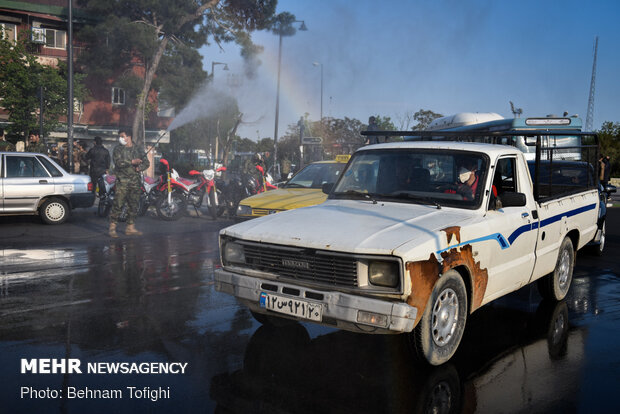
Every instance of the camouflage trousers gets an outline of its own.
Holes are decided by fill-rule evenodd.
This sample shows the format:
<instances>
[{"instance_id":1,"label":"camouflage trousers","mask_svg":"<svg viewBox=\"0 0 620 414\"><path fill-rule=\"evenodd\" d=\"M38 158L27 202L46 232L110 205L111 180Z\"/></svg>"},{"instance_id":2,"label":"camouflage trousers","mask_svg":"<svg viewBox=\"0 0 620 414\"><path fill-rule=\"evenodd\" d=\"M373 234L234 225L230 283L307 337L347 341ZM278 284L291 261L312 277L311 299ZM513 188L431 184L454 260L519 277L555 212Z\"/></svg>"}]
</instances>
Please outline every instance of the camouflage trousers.
<instances>
[{"instance_id":1,"label":"camouflage trousers","mask_svg":"<svg viewBox=\"0 0 620 414\"><path fill-rule=\"evenodd\" d=\"M134 224L139 208L139 201L141 190L139 182L132 180L126 180L119 182L117 180L113 204L110 215L110 221L116 223L122 212L123 206L127 204L127 217L126 224Z\"/></svg>"}]
</instances>

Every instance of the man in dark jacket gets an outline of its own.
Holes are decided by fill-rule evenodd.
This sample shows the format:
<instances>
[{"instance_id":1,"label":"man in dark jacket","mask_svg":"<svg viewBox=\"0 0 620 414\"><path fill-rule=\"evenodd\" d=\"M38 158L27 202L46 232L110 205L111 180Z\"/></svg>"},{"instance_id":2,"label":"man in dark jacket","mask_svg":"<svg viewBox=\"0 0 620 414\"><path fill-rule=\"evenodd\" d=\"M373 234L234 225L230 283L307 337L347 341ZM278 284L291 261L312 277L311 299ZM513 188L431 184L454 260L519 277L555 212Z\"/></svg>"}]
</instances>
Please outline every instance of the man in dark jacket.
<instances>
[{"instance_id":1,"label":"man in dark jacket","mask_svg":"<svg viewBox=\"0 0 620 414\"><path fill-rule=\"evenodd\" d=\"M102 176L103 174L108 172L110 165L110 155L108 150L103 146L101 137L96 136L94 140L96 144L86 153L85 157L89 164L89 174L93 184L97 183L99 187L99 193L100 197L104 195L105 189ZM95 190L95 185L93 185L93 193Z\"/></svg>"}]
</instances>

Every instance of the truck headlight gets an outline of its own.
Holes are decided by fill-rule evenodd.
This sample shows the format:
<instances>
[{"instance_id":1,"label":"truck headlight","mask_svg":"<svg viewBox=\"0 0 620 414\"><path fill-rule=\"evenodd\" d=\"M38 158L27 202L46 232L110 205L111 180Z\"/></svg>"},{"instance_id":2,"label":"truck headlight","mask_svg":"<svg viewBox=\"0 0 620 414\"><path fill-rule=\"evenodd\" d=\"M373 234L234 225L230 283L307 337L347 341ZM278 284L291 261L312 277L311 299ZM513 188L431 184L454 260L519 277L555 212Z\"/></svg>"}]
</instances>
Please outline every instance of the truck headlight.
<instances>
[{"instance_id":1,"label":"truck headlight","mask_svg":"<svg viewBox=\"0 0 620 414\"><path fill-rule=\"evenodd\" d=\"M369 263L368 272L369 280L371 284L379 286L392 287L397 287L399 280L399 266L398 262L386 261L372 261Z\"/></svg>"},{"instance_id":2,"label":"truck headlight","mask_svg":"<svg viewBox=\"0 0 620 414\"><path fill-rule=\"evenodd\" d=\"M239 204L237 210L237 215L251 215L252 213L252 208L249 206Z\"/></svg>"},{"instance_id":3,"label":"truck headlight","mask_svg":"<svg viewBox=\"0 0 620 414\"><path fill-rule=\"evenodd\" d=\"M243 246L237 243L233 242L228 242L224 244L223 254L223 258L225 263L238 263L242 264L245 263L245 257L244 250Z\"/></svg>"}]
</instances>

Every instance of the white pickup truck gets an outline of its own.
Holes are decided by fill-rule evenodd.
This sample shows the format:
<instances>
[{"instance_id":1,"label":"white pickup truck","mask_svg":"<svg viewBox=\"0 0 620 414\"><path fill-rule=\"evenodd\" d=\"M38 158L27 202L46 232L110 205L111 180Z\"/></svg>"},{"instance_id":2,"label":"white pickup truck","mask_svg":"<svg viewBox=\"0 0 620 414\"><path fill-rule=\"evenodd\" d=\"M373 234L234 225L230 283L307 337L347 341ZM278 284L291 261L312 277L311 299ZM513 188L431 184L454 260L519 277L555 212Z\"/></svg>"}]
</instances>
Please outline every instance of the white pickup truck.
<instances>
[{"instance_id":1,"label":"white pickup truck","mask_svg":"<svg viewBox=\"0 0 620 414\"><path fill-rule=\"evenodd\" d=\"M599 218L600 198L595 175L588 162L538 161L532 165L532 176L523 153L512 146L451 141L447 142L402 142L367 146L356 151L337 183L329 191L329 198L320 205L283 212L223 229L220 234L222 268L215 271L216 290L236 296L262 323L276 323L283 318L314 322L351 331L370 333L412 333L412 342L420 357L435 365L446 362L456 351L465 328L467 316L487 303L537 280L543 297L561 301L569 290L577 250L589 243L604 243L604 218ZM539 177L538 186L533 186L533 177Z\"/></svg>"}]
</instances>

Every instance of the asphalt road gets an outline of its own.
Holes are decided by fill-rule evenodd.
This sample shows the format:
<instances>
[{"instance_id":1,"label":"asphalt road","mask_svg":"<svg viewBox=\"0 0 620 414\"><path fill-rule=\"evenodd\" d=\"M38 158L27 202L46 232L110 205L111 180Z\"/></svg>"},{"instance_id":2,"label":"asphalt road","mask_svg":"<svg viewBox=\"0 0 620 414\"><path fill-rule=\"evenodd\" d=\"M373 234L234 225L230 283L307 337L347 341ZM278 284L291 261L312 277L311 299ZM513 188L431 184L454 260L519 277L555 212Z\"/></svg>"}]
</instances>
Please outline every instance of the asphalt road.
<instances>
[{"instance_id":1,"label":"asphalt road","mask_svg":"<svg viewBox=\"0 0 620 414\"><path fill-rule=\"evenodd\" d=\"M572 289L567 299L559 304L542 302L535 287L527 287L480 309L470 317L463 341L452 362L433 369L414 363L405 336L364 336L303 323L276 329L261 326L232 298L213 290L213 271L219 264L217 232L232 222L204 216L186 217L177 222L163 222L153 217L140 218L136 226L146 232L142 237L106 237L107 222L94 214L94 209L79 210L62 226L45 226L35 217L0 217L0 411L12 413L207 412L233 413L262 412L338 413L429 412L620 412L620 402L615 394L620 387L620 266L620 208L609 209L607 251L602 258L579 253ZM21 373L23 359L79 359L82 373ZM144 370L162 369L159 364L175 370L187 363L182 373L151 373ZM116 363L127 363L128 373L108 373Z\"/></svg>"}]
</instances>

